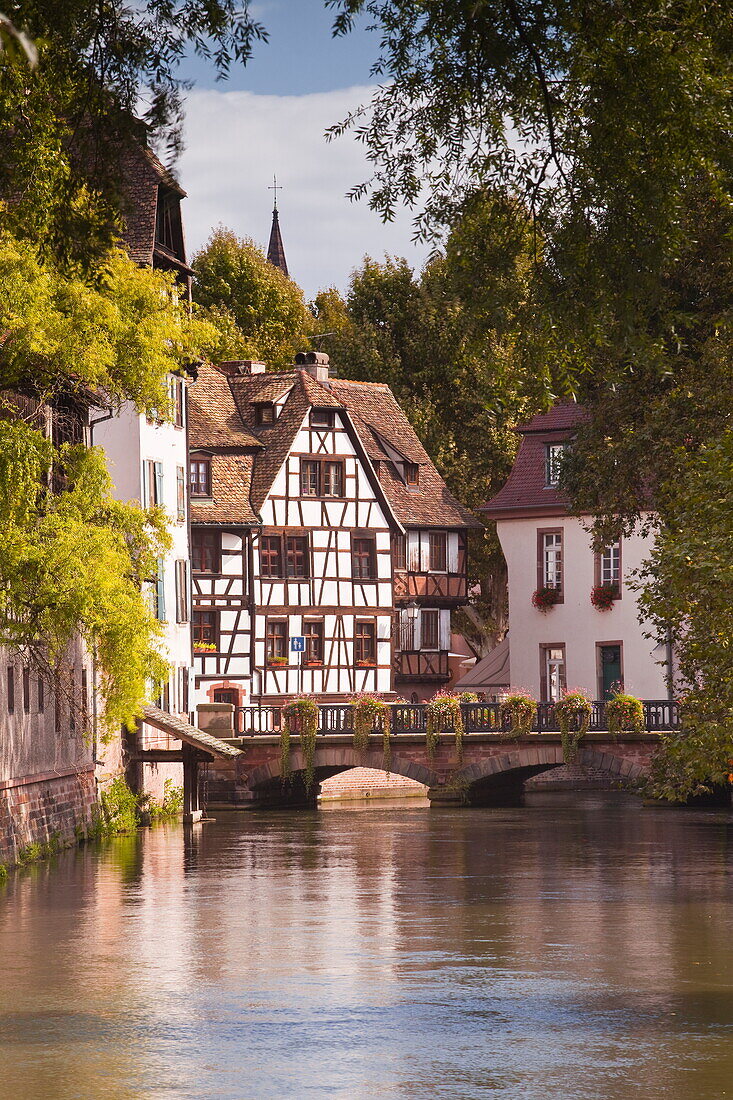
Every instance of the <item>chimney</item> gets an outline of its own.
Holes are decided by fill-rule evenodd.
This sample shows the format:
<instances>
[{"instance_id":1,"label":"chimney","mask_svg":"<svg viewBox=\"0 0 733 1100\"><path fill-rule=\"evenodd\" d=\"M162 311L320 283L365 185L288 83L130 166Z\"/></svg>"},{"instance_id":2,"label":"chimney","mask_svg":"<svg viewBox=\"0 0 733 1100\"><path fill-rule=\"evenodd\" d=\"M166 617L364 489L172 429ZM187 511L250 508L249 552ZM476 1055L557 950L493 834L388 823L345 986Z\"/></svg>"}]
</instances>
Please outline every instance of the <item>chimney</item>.
<instances>
[{"instance_id":1,"label":"chimney","mask_svg":"<svg viewBox=\"0 0 733 1100\"><path fill-rule=\"evenodd\" d=\"M317 381L324 384L329 382L329 356L325 353L314 351L296 353L295 362L297 366L306 371Z\"/></svg>"},{"instance_id":2,"label":"chimney","mask_svg":"<svg viewBox=\"0 0 733 1100\"><path fill-rule=\"evenodd\" d=\"M248 360L231 360L220 362L217 366L220 371L228 376L243 375L254 375L266 372L266 365L264 362Z\"/></svg>"}]
</instances>

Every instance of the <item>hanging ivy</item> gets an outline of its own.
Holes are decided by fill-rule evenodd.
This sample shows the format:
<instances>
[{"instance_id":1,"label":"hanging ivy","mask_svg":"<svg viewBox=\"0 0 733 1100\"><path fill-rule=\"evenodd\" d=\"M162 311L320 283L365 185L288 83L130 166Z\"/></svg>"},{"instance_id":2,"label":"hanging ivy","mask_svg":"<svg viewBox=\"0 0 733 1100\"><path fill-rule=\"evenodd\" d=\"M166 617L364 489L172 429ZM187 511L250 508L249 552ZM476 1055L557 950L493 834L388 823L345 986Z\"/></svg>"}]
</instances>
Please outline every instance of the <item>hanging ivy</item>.
<instances>
[{"instance_id":1,"label":"hanging ivy","mask_svg":"<svg viewBox=\"0 0 733 1100\"><path fill-rule=\"evenodd\" d=\"M436 694L426 705L426 743L428 756L432 761L439 741L440 733L445 730L453 730L455 737L456 756L459 764L462 760L463 754L462 746L464 726L459 697L451 693L444 692Z\"/></svg>"},{"instance_id":2,"label":"hanging ivy","mask_svg":"<svg viewBox=\"0 0 733 1100\"><path fill-rule=\"evenodd\" d=\"M362 757L367 750L371 734L381 727L383 745L383 770L389 774L391 763L391 710L389 704L375 696L367 695L360 695L351 700L353 708L353 743L356 750Z\"/></svg>"},{"instance_id":3,"label":"hanging ivy","mask_svg":"<svg viewBox=\"0 0 733 1100\"><path fill-rule=\"evenodd\" d=\"M554 708L560 730L564 762L568 764L575 762L580 745L583 739L588 732L592 710L592 703L587 693L581 690L565 691L561 699L556 702Z\"/></svg>"},{"instance_id":4,"label":"hanging ivy","mask_svg":"<svg viewBox=\"0 0 733 1100\"><path fill-rule=\"evenodd\" d=\"M306 793L312 789L315 776L314 762L319 716L319 708L317 702L309 697L297 697L282 708L284 721L281 733L281 776L290 776L290 741L292 733L298 733L305 761L305 771L304 778ZM287 772L282 770L283 757L287 755Z\"/></svg>"},{"instance_id":5,"label":"hanging ivy","mask_svg":"<svg viewBox=\"0 0 733 1100\"><path fill-rule=\"evenodd\" d=\"M537 703L527 692L515 691L506 696L502 703L500 712L502 721L509 720L509 736L514 738L529 735L537 713Z\"/></svg>"},{"instance_id":6,"label":"hanging ivy","mask_svg":"<svg viewBox=\"0 0 733 1100\"><path fill-rule=\"evenodd\" d=\"M292 771L291 767L290 752L290 722L288 718L284 716L280 730L280 768L281 782L284 784L290 780Z\"/></svg>"},{"instance_id":7,"label":"hanging ivy","mask_svg":"<svg viewBox=\"0 0 733 1100\"><path fill-rule=\"evenodd\" d=\"M643 704L638 698L624 693L619 693L606 702L605 709L609 732L612 738L616 738L620 733L644 733L646 728Z\"/></svg>"}]
</instances>

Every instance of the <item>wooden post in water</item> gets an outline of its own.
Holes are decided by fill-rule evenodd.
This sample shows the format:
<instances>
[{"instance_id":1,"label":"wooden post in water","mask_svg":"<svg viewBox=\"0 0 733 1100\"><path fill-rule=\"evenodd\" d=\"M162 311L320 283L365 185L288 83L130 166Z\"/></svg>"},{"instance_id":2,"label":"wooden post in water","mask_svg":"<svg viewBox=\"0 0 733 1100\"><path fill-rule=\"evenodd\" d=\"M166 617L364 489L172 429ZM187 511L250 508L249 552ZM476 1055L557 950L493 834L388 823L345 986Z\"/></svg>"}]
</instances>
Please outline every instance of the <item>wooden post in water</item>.
<instances>
[{"instance_id":1,"label":"wooden post in water","mask_svg":"<svg viewBox=\"0 0 733 1100\"><path fill-rule=\"evenodd\" d=\"M200 821L203 815L199 805L199 755L193 747L184 742L183 747L183 823L194 823Z\"/></svg>"}]
</instances>

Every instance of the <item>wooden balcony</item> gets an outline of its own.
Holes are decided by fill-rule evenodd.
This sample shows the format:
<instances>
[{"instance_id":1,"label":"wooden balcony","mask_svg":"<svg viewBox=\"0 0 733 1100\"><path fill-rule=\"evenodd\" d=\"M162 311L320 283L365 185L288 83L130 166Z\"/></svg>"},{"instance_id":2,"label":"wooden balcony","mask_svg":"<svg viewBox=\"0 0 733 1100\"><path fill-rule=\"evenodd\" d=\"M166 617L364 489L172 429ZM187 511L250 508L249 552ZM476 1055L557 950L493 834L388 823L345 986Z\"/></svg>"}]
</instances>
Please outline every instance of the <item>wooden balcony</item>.
<instances>
[{"instance_id":1,"label":"wooden balcony","mask_svg":"<svg viewBox=\"0 0 733 1100\"><path fill-rule=\"evenodd\" d=\"M448 651L416 651L404 650L396 653L395 657L394 674L395 683L412 682L422 682L445 683L449 681Z\"/></svg>"},{"instance_id":2,"label":"wooden balcony","mask_svg":"<svg viewBox=\"0 0 733 1100\"><path fill-rule=\"evenodd\" d=\"M443 573L394 571L394 600L426 599L438 607L443 600L447 604L454 604L467 601L467 579L464 573Z\"/></svg>"}]
</instances>

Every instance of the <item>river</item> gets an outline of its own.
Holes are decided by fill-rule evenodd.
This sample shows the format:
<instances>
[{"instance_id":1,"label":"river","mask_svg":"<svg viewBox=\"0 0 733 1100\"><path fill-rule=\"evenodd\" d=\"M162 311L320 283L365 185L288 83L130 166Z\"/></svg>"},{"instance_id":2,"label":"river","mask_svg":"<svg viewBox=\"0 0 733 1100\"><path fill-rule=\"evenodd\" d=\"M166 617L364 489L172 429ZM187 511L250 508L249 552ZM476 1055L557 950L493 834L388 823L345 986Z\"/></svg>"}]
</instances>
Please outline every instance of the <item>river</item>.
<instances>
[{"instance_id":1,"label":"river","mask_svg":"<svg viewBox=\"0 0 733 1100\"><path fill-rule=\"evenodd\" d=\"M275 1097L473 1098L579 1100L710 1100L733 1095L733 821L726 812L649 809L625 794L537 794L519 809L436 810L412 803L291 813L220 814L218 820L185 833L181 826L161 826L108 844L74 850L13 875L0 891L0 1096L9 1100L238 1100Z\"/></svg>"}]
</instances>

